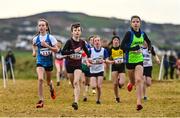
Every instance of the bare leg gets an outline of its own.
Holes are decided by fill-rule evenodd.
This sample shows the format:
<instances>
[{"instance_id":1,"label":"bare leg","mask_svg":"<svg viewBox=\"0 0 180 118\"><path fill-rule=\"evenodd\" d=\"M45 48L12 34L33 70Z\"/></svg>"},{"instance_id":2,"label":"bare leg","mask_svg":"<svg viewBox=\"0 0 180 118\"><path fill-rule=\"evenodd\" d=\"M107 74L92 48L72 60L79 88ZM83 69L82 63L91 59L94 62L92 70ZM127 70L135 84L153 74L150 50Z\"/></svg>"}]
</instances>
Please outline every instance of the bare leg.
<instances>
[{"instance_id":1,"label":"bare leg","mask_svg":"<svg viewBox=\"0 0 180 118\"><path fill-rule=\"evenodd\" d=\"M119 98L118 89L118 72L117 71L113 71L112 74L113 87L115 96L115 98Z\"/></svg>"},{"instance_id":2,"label":"bare leg","mask_svg":"<svg viewBox=\"0 0 180 118\"><path fill-rule=\"evenodd\" d=\"M73 88L74 88L73 81L74 83L74 77L73 73L68 73L67 76L69 79Z\"/></svg>"},{"instance_id":3,"label":"bare leg","mask_svg":"<svg viewBox=\"0 0 180 118\"><path fill-rule=\"evenodd\" d=\"M97 101L100 101L100 99L102 91L102 86L103 76L98 76L97 81L96 79L97 85Z\"/></svg>"},{"instance_id":4,"label":"bare leg","mask_svg":"<svg viewBox=\"0 0 180 118\"><path fill-rule=\"evenodd\" d=\"M60 82L60 73L61 71L59 63L56 63L55 61L56 71L56 75L57 83Z\"/></svg>"},{"instance_id":5,"label":"bare leg","mask_svg":"<svg viewBox=\"0 0 180 118\"><path fill-rule=\"evenodd\" d=\"M86 80L85 75L82 71L81 77L82 83L82 85L83 97L86 98L86 85L85 80L86 82L85 78Z\"/></svg>"},{"instance_id":6,"label":"bare leg","mask_svg":"<svg viewBox=\"0 0 180 118\"><path fill-rule=\"evenodd\" d=\"M138 64L135 68L135 75L136 85L137 99L137 105L141 105L142 104L141 100L142 96L142 86L143 82L142 84L143 78L143 66L139 65Z\"/></svg>"},{"instance_id":7,"label":"bare leg","mask_svg":"<svg viewBox=\"0 0 180 118\"><path fill-rule=\"evenodd\" d=\"M121 87L124 86L125 80L125 73L119 73L118 79L119 77L119 82L118 82Z\"/></svg>"},{"instance_id":8,"label":"bare leg","mask_svg":"<svg viewBox=\"0 0 180 118\"><path fill-rule=\"evenodd\" d=\"M42 67L37 67L36 72L37 70L38 78L38 92L39 100L42 100L43 102L43 80L44 76L43 78L44 73L43 75L44 71L44 68Z\"/></svg>"},{"instance_id":9,"label":"bare leg","mask_svg":"<svg viewBox=\"0 0 180 118\"><path fill-rule=\"evenodd\" d=\"M80 81L79 83L82 71L80 69L76 69L74 72L74 84L73 82L74 88L74 98L75 98L74 102L78 103L80 92L80 83L79 85Z\"/></svg>"},{"instance_id":10,"label":"bare leg","mask_svg":"<svg viewBox=\"0 0 180 118\"><path fill-rule=\"evenodd\" d=\"M134 85L135 85L135 81L134 70L128 70L128 74L130 83Z\"/></svg>"}]
</instances>

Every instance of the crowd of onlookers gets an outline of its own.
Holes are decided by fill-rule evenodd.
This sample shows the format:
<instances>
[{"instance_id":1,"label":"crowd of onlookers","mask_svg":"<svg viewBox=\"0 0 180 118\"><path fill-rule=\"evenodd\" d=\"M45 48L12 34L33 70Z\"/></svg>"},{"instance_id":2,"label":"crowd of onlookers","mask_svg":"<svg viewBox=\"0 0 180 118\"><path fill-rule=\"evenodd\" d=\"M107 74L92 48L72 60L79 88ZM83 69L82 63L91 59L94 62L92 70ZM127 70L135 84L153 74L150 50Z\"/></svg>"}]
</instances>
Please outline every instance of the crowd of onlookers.
<instances>
[{"instance_id":1,"label":"crowd of onlookers","mask_svg":"<svg viewBox=\"0 0 180 118\"><path fill-rule=\"evenodd\" d=\"M180 78L180 53L177 54L177 58L172 52L169 56L166 54L165 53L163 62L164 68L164 72L163 79L168 79L170 76L170 79L174 79L174 74L177 79Z\"/></svg>"}]
</instances>

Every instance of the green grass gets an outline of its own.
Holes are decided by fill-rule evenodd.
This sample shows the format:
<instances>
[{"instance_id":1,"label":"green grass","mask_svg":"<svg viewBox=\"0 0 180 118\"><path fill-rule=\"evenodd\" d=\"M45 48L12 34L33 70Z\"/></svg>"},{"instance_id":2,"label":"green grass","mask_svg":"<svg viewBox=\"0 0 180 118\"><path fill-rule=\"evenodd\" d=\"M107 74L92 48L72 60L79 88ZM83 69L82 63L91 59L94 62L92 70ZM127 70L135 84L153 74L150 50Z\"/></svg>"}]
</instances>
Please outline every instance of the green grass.
<instances>
[{"instance_id":1,"label":"green grass","mask_svg":"<svg viewBox=\"0 0 180 118\"><path fill-rule=\"evenodd\" d=\"M103 117L107 116L112 117L122 117L120 116L127 117L125 116L132 117L130 116L139 117L152 117L156 116L161 117L179 117L180 115L179 107L180 107L180 80L168 81L153 81L152 86L148 90L148 94L149 100L143 102L143 107L144 107L142 111L136 111L136 102L135 89L131 92L127 91L126 86L120 90L121 98L121 103L115 103L114 98L112 87L112 82L107 80L103 82L102 97L102 105L95 105L95 96L90 93L89 91L88 102L84 103L82 100L82 94L79 102L79 111L74 111L71 106L73 99L73 92L71 87L66 80L63 80L60 88L56 86L57 95L57 99L53 100L50 97L49 91L47 86L44 81L45 107L40 109L35 108L35 105L38 99L37 92L37 80L26 80L20 79L16 80L15 86L12 81L13 80L8 80L8 84L6 89L4 89L2 84L2 80L0 80L0 116L3 117L60 117L64 116L69 117Z\"/></svg>"},{"instance_id":2,"label":"green grass","mask_svg":"<svg viewBox=\"0 0 180 118\"><path fill-rule=\"evenodd\" d=\"M63 80L60 88L56 87L57 95L57 99L53 101L50 97L50 94L45 80L44 85L45 105L43 109L35 109L36 102L38 101L37 88L37 80L35 58L31 57L31 52L15 51L16 60L17 60L15 71L16 85L13 84L12 80L8 80L8 84L6 89L3 88L3 82L0 78L0 117L36 117L34 116L48 117L52 116L56 117L60 116L73 117L77 116L80 117L103 117L107 116L112 117L124 117L128 116L143 117L152 117L156 116L161 117L180 117L180 113L179 109L180 105L180 80L161 81L157 81L159 70L159 66L155 64L153 68L153 79L152 86L148 90L148 101L143 102L143 110L138 112L136 110L136 100L135 89L131 92L127 92L126 86L120 90L121 99L121 103L117 104L114 100L114 96L112 86L112 82L107 80L103 82L102 97L102 105L95 105L95 97L89 91L88 102L84 103L82 100L82 94L79 102L79 111L74 111L71 106L73 99L73 91L71 87L66 80ZM53 71L53 78L55 82L55 71ZM126 85L128 79L126 77ZM2 71L1 76L2 78ZM4 55L4 53L1 54Z\"/></svg>"},{"instance_id":3,"label":"green grass","mask_svg":"<svg viewBox=\"0 0 180 118\"><path fill-rule=\"evenodd\" d=\"M16 57L16 62L14 72L16 80L17 79L21 78L26 79L32 78L36 76L36 60L33 56L32 58L32 54L31 52L19 51L14 51L15 59ZM2 54L5 58L6 53L7 52L3 52ZM1 70L0 75L2 75L2 71ZM2 68L1 66L0 69Z\"/></svg>"}]
</instances>

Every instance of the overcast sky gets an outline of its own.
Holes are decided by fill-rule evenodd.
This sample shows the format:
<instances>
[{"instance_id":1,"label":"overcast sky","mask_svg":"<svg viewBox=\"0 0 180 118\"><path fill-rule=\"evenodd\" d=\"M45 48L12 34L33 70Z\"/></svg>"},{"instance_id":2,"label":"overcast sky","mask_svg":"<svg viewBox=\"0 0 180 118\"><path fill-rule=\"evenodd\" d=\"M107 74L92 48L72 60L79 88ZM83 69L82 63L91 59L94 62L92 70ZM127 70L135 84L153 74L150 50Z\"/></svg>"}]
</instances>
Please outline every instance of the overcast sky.
<instances>
[{"instance_id":1,"label":"overcast sky","mask_svg":"<svg viewBox=\"0 0 180 118\"><path fill-rule=\"evenodd\" d=\"M79 12L86 13L86 14L95 16L112 17L120 18L125 19L129 19L133 15L138 15L144 20L149 22L158 23L167 23L180 24L180 0L0 0L0 18L9 18L13 17L26 16L35 14L48 11L60 11Z\"/></svg>"}]
</instances>

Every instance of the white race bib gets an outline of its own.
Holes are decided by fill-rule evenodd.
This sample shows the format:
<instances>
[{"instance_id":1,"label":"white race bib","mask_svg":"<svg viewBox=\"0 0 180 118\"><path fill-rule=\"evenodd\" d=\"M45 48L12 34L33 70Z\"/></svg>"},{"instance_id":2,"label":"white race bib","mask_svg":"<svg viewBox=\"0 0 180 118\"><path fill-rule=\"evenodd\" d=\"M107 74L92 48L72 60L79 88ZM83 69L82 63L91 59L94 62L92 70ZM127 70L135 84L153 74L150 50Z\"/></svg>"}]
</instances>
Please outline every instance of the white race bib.
<instances>
[{"instance_id":1,"label":"white race bib","mask_svg":"<svg viewBox=\"0 0 180 118\"><path fill-rule=\"evenodd\" d=\"M102 64L103 63L103 59L101 58L97 58L92 60L92 64Z\"/></svg>"},{"instance_id":2,"label":"white race bib","mask_svg":"<svg viewBox=\"0 0 180 118\"><path fill-rule=\"evenodd\" d=\"M94 71L92 72L100 72L98 71L102 70L103 66L101 65L93 65L91 69L92 70Z\"/></svg>"},{"instance_id":3,"label":"white race bib","mask_svg":"<svg viewBox=\"0 0 180 118\"><path fill-rule=\"evenodd\" d=\"M115 64L118 64L123 63L123 58L115 58L114 60Z\"/></svg>"},{"instance_id":4,"label":"white race bib","mask_svg":"<svg viewBox=\"0 0 180 118\"><path fill-rule=\"evenodd\" d=\"M44 48L40 49L40 54L43 56L48 56L52 54L52 51L48 48Z\"/></svg>"},{"instance_id":5,"label":"white race bib","mask_svg":"<svg viewBox=\"0 0 180 118\"><path fill-rule=\"evenodd\" d=\"M56 55L56 59L62 59L64 56L61 54L57 53Z\"/></svg>"},{"instance_id":6,"label":"white race bib","mask_svg":"<svg viewBox=\"0 0 180 118\"><path fill-rule=\"evenodd\" d=\"M71 53L70 58L76 60L80 60L82 58L82 54L78 53L74 53L76 54L72 54Z\"/></svg>"}]
</instances>

